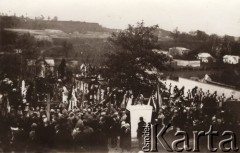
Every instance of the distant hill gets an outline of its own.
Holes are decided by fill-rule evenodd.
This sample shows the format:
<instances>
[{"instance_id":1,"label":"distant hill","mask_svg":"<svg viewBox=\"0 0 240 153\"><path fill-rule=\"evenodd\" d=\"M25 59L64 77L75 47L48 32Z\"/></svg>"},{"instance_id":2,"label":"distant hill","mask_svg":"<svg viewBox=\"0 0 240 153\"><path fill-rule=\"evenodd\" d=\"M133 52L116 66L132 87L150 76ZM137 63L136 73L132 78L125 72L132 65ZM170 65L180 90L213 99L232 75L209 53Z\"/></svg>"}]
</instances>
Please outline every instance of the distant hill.
<instances>
[{"instance_id":1,"label":"distant hill","mask_svg":"<svg viewBox=\"0 0 240 153\"><path fill-rule=\"evenodd\" d=\"M79 32L80 33L86 33L90 31L93 32L112 32L117 30L113 29L106 28L102 26L97 23L93 23L77 21L61 21L53 20L33 19L21 17L11 16L0 16L0 25L1 29L5 28L24 29L40 30L47 29L55 29L60 30L67 33Z\"/></svg>"},{"instance_id":2,"label":"distant hill","mask_svg":"<svg viewBox=\"0 0 240 153\"><path fill-rule=\"evenodd\" d=\"M34 35L40 35L40 37L44 36L45 37L50 35L51 38L59 37L66 38L72 37L91 38L105 38L109 37L112 32L117 32L118 30L117 29L113 29L107 28L102 26L97 23L84 22L78 21L66 21L48 20L38 19L40 18L32 19L23 17L9 16L0 16L0 28L19 33L30 33ZM172 40L172 32L161 29L156 30L156 35L159 37L159 41L167 41Z\"/></svg>"}]
</instances>

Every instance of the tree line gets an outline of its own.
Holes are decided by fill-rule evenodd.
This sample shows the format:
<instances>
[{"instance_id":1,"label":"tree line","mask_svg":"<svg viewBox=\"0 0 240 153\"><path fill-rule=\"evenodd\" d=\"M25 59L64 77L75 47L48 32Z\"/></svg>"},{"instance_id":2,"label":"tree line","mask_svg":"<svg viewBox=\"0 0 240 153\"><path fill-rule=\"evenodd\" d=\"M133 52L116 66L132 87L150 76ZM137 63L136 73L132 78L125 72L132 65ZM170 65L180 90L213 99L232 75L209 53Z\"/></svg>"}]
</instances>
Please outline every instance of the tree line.
<instances>
[{"instance_id":1,"label":"tree line","mask_svg":"<svg viewBox=\"0 0 240 153\"><path fill-rule=\"evenodd\" d=\"M196 54L200 52L205 52L209 53L217 59L222 60L222 57L227 54L230 55L240 55L240 37L238 38L228 35L220 36L216 34L210 34L210 35L203 31L199 30L188 32L190 33L185 32L181 32L176 28L177 29L173 30L172 35L174 42L176 45L181 44L187 46L188 46L193 50L192 54Z\"/></svg>"}]
</instances>

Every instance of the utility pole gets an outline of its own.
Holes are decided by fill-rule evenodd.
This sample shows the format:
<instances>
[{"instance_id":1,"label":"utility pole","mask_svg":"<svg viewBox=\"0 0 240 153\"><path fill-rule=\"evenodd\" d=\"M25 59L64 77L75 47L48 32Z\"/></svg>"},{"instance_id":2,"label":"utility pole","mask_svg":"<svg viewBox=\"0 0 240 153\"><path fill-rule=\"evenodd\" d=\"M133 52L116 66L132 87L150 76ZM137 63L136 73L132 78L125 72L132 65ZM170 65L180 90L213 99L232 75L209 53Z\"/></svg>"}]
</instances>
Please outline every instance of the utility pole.
<instances>
[{"instance_id":1,"label":"utility pole","mask_svg":"<svg viewBox=\"0 0 240 153\"><path fill-rule=\"evenodd\" d=\"M21 82L23 77L22 76L22 50L20 49L14 49L15 53L13 54L18 55L20 54L20 75L18 76L19 78L19 87L21 87Z\"/></svg>"},{"instance_id":2,"label":"utility pole","mask_svg":"<svg viewBox=\"0 0 240 153\"><path fill-rule=\"evenodd\" d=\"M46 113L48 121L50 121L50 108L51 104L50 95L48 92L47 97L47 102Z\"/></svg>"}]
</instances>

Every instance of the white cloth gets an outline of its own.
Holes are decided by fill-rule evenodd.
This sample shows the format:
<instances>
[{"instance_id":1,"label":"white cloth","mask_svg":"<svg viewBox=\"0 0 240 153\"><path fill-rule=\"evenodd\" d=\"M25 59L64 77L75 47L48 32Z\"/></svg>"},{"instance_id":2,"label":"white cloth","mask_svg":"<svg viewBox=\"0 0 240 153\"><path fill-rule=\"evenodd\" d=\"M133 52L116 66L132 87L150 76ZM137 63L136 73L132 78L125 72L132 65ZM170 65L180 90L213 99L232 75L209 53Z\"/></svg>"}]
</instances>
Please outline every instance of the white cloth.
<instances>
[{"instance_id":1,"label":"white cloth","mask_svg":"<svg viewBox=\"0 0 240 153\"><path fill-rule=\"evenodd\" d=\"M68 110L71 110L75 107L77 107L77 99L75 93L75 89L73 89L72 92L71 99L69 101L69 106Z\"/></svg>"},{"instance_id":2,"label":"white cloth","mask_svg":"<svg viewBox=\"0 0 240 153\"><path fill-rule=\"evenodd\" d=\"M132 105L133 98L131 97L129 97L127 103L126 109L129 110L130 110L130 109Z\"/></svg>"},{"instance_id":3,"label":"white cloth","mask_svg":"<svg viewBox=\"0 0 240 153\"><path fill-rule=\"evenodd\" d=\"M21 91L22 96L25 96L26 92L26 89L25 82L26 81L22 80Z\"/></svg>"},{"instance_id":4,"label":"white cloth","mask_svg":"<svg viewBox=\"0 0 240 153\"><path fill-rule=\"evenodd\" d=\"M62 101L63 103L67 103L68 101L68 91L66 87L64 85L62 95Z\"/></svg>"}]
</instances>

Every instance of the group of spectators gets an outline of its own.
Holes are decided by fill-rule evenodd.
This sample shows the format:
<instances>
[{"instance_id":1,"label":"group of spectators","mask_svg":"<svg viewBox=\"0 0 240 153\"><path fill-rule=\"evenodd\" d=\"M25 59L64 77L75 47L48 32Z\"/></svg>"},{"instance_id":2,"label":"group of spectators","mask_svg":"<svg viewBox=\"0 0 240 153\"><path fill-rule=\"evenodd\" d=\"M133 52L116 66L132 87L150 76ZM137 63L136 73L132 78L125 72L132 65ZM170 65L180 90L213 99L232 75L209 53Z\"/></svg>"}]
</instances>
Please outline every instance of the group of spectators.
<instances>
[{"instance_id":1,"label":"group of spectators","mask_svg":"<svg viewBox=\"0 0 240 153\"><path fill-rule=\"evenodd\" d=\"M116 148L118 139L120 137L120 148L123 150L131 150L131 139L129 117L124 109L122 110L111 105L110 112L105 105L99 104L101 105L95 106L87 105L80 109L76 107L69 111L67 108L61 107L52 108L50 112L50 119L48 119L45 106L36 108L30 107L22 111L21 107L17 110L11 108L10 112L5 116L0 118L1 125L0 136L0 147L5 151L9 151L22 152L27 151L31 152L64 151L89 152L108 152L108 147Z\"/></svg>"},{"instance_id":2,"label":"group of spectators","mask_svg":"<svg viewBox=\"0 0 240 153\"><path fill-rule=\"evenodd\" d=\"M233 96L227 98L223 93L221 96L217 96L217 91L210 93L209 90L207 92L203 92L201 88L196 87L191 90L185 91L184 87L180 87L180 88L176 86L171 89L171 84L169 88L162 89L163 104L160 108L159 112L157 113L157 117L154 122L159 124L166 125L171 124L174 130L178 129L186 131L205 130L209 129L209 126L212 125L218 130L229 129L235 129L235 130L239 127L240 123L233 115L234 113L226 107L228 102L232 100L235 100Z\"/></svg>"},{"instance_id":3,"label":"group of spectators","mask_svg":"<svg viewBox=\"0 0 240 153\"><path fill-rule=\"evenodd\" d=\"M88 101L89 95L87 98L83 98L84 102L84 106L82 101L77 101L76 105L69 109L70 100L73 95L70 93L67 102L61 102L57 104L51 104L51 110L48 109L46 103L42 102L36 103L32 105L27 101L23 102L24 97L19 94L17 96L22 102L16 104L14 100L10 100L10 96L13 90L19 90L9 78L7 82L1 80L1 86L0 103L1 107L0 120L0 151L7 152L72 152L108 152L110 148L114 149L120 147L122 151L129 151L131 148L130 118L129 113L126 109L120 106L118 100L116 100L116 95L118 95L118 91L113 91L114 93L110 93L104 97L107 99L97 103Z\"/></svg>"},{"instance_id":4,"label":"group of spectators","mask_svg":"<svg viewBox=\"0 0 240 153\"><path fill-rule=\"evenodd\" d=\"M52 105L49 112L46 105L40 105L29 106L27 101L24 105L20 103L16 105L2 106L4 98L9 98L9 91L5 92L2 90L1 105L1 109L9 108L7 111L2 111L0 115L0 150L8 152L69 152L109 152L109 147L114 148L120 147L122 151L131 151L131 136L130 117L129 112L126 108L129 99L132 99L132 104L144 105L144 98L142 94L134 98L131 92L124 92L121 90L113 90L104 96L105 100L97 103L86 101L83 106L79 100L77 105L70 109L68 105L63 103ZM175 85L173 92L170 87L161 88L162 101L161 105L157 111L153 112L152 117L152 124L166 125L171 124L173 130L181 129L190 131L202 129L209 129L210 124L219 127L238 125L238 121L231 120L224 108L224 95L220 98L216 96L216 92L214 93L204 92L197 87L184 93L184 87L179 88ZM138 127L138 138L141 139L141 133L139 133L141 127ZM144 116L140 120L142 126ZM6 88L4 85L0 88ZM23 98L19 96L18 100ZM135 102L141 100L141 102Z\"/></svg>"}]
</instances>

